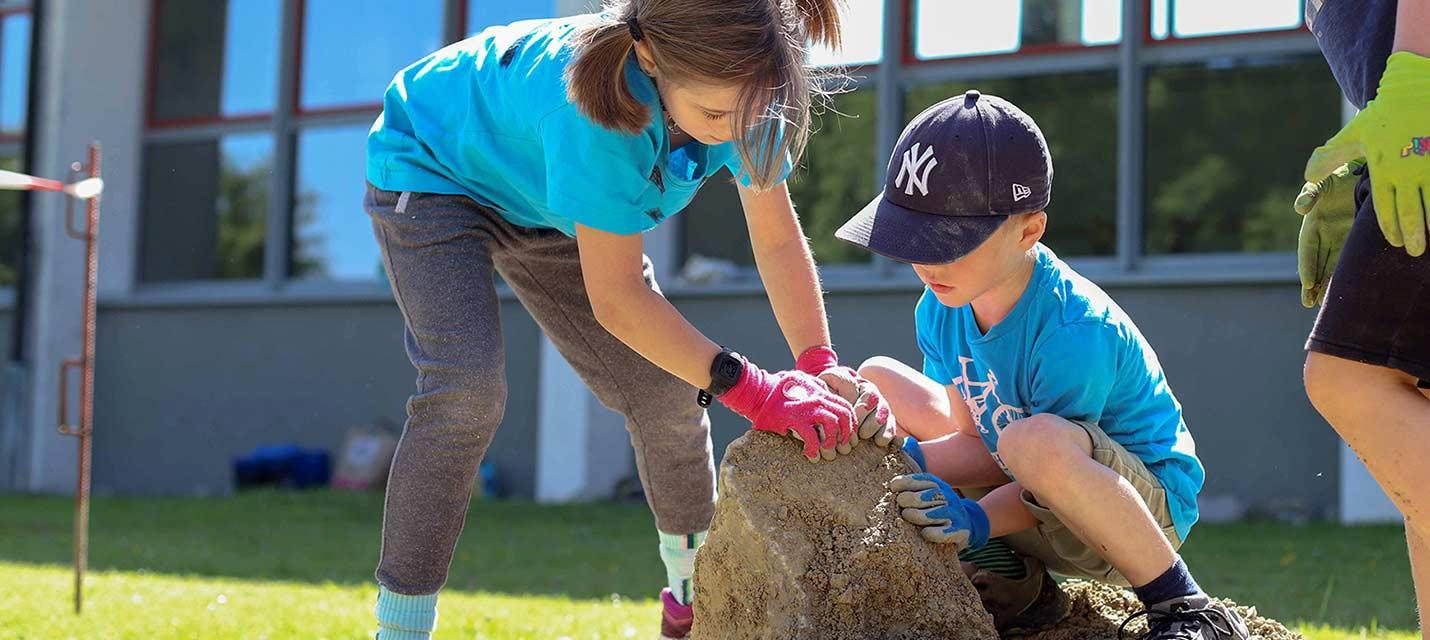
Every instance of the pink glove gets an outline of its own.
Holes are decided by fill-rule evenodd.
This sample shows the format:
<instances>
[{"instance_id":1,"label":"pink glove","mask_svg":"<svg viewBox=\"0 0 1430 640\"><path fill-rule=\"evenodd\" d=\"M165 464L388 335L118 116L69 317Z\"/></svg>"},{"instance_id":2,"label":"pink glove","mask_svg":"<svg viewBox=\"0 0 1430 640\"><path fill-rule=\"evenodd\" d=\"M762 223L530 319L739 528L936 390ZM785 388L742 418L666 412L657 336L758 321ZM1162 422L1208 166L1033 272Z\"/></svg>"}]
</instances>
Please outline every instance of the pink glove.
<instances>
[{"instance_id":1,"label":"pink glove","mask_svg":"<svg viewBox=\"0 0 1430 640\"><path fill-rule=\"evenodd\" d=\"M719 396L719 400L733 411L751 421L754 429L782 435L791 435L804 443L804 455L814 462L822 456L828 460L834 459L837 445L848 443L852 437L854 417L850 404L829 390L824 383L810 375L799 371L783 371L771 374L747 361L738 382L727 391Z\"/></svg>"},{"instance_id":2,"label":"pink glove","mask_svg":"<svg viewBox=\"0 0 1430 640\"><path fill-rule=\"evenodd\" d=\"M874 384L861 376L852 368L839 365L836 352L829 345L820 345L808 349L797 358L796 365L798 370L817 377L828 385L831 390L855 406L855 421L858 438L866 440L871 439L880 447L887 447L893 438L892 416L888 405ZM852 443L840 445L839 453L848 453Z\"/></svg>"}]
</instances>

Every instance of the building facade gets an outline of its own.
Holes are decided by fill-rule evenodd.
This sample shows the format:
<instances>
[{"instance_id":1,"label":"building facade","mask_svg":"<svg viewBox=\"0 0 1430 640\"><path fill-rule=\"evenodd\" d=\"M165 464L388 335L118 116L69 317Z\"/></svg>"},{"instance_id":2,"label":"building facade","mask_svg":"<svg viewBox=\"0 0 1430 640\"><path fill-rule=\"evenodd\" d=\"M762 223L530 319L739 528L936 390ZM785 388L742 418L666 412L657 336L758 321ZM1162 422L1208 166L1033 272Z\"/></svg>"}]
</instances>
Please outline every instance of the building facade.
<instances>
[{"instance_id":1,"label":"building facade","mask_svg":"<svg viewBox=\"0 0 1430 640\"><path fill-rule=\"evenodd\" d=\"M92 139L103 141L106 188L102 204L93 486L100 493L221 494L231 490L229 460L261 444L287 442L334 450L354 425L401 426L414 375L401 346L401 319L387 289L362 203L364 139L392 73L425 53L491 25L591 10L584 0L38 0L0 3L0 164L58 177ZM1210 519L1262 514L1287 518L1385 519L1395 512L1306 399L1301 384L1302 343L1315 315L1299 306L1294 253L1299 218L1290 210L1308 152L1338 129L1348 112L1293 0L1008 0L851 0L844 50L815 52L815 61L848 65L848 79L830 104L791 187L822 269L835 344L847 362L882 353L918 364L911 314L920 286L907 268L864 255L832 239L833 230L872 197L903 123L930 104L973 87L1011 99L1038 120L1050 142L1056 171L1048 244L1125 307L1158 352L1208 469L1204 511ZM0 343L9 347L0 396L0 489L66 493L74 484L75 442L55 432L61 360L79 350L82 245L65 237L63 199L41 194L0 201ZM489 453L511 495L558 501L607 497L633 486L634 464L621 419L597 404L508 292L502 312L510 395L504 424ZM733 187L713 179L689 209L645 238L667 295L701 329L770 368L792 365L754 271ZM713 412L716 455L747 426L719 408Z\"/></svg>"}]
</instances>

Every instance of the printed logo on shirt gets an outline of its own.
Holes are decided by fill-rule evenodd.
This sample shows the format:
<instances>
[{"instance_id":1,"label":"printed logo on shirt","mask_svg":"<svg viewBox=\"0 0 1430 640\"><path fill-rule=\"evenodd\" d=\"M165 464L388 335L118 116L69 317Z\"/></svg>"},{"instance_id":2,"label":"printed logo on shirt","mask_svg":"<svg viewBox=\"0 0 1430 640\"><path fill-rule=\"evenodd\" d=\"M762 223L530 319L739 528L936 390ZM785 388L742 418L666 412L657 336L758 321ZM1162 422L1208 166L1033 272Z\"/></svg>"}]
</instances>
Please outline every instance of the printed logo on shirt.
<instances>
[{"instance_id":1,"label":"printed logo on shirt","mask_svg":"<svg viewBox=\"0 0 1430 640\"><path fill-rule=\"evenodd\" d=\"M1423 137L1416 137L1411 139L1411 143L1402 149L1400 155L1403 159L1413 154L1419 156L1430 155L1430 135Z\"/></svg>"},{"instance_id":2,"label":"printed logo on shirt","mask_svg":"<svg viewBox=\"0 0 1430 640\"><path fill-rule=\"evenodd\" d=\"M662 174L661 174L659 166L653 168L649 180L654 183L658 190L663 194L665 193L665 187Z\"/></svg>"},{"instance_id":3,"label":"printed logo on shirt","mask_svg":"<svg viewBox=\"0 0 1430 640\"><path fill-rule=\"evenodd\" d=\"M645 214L653 220L658 223L664 219L665 215L659 207L647 210Z\"/></svg>"},{"instance_id":4,"label":"printed logo on shirt","mask_svg":"<svg viewBox=\"0 0 1430 640\"><path fill-rule=\"evenodd\" d=\"M938 164L938 160L932 157L934 153L931 145L926 147L920 155L920 143L914 143L910 148L905 150L902 156L903 163L895 181L895 188L904 187L906 195L912 195L916 187L923 196L928 196L927 180L931 170ZM904 186L904 180L907 175L908 184Z\"/></svg>"},{"instance_id":5,"label":"printed logo on shirt","mask_svg":"<svg viewBox=\"0 0 1430 640\"><path fill-rule=\"evenodd\" d=\"M987 370L986 381L977 381L972 358L959 356L961 375L952 381L967 405L970 414L978 428L998 464L1012 477L1011 471L1004 465L997 452L997 437L1008 425L1029 415L1026 409L1005 403L998 395L998 379L992 370Z\"/></svg>"}]
</instances>

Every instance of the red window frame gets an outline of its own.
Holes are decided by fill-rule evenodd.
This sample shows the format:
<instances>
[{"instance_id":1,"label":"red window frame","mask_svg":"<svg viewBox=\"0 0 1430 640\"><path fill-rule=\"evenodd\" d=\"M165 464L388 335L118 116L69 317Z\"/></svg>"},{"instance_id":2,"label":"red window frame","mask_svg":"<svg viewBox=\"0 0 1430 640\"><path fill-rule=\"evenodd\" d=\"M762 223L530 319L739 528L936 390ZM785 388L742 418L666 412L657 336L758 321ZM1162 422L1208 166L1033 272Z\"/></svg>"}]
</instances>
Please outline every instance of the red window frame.
<instances>
[{"instance_id":1,"label":"red window frame","mask_svg":"<svg viewBox=\"0 0 1430 640\"><path fill-rule=\"evenodd\" d=\"M160 4L165 0L150 0L148 21L149 31L145 115L146 126L151 129L165 129L224 123L251 123L267 121L273 116L272 111L243 113L232 115L197 116L184 118L160 119L155 117L157 72L158 68L157 55L161 31Z\"/></svg>"},{"instance_id":2,"label":"red window frame","mask_svg":"<svg viewBox=\"0 0 1430 640\"><path fill-rule=\"evenodd\" d=\"M1083 45L1055 43L1022 47L1013 52L921 59L916 55L913 29L916 8L914 0L901 0L904 4L904 22L902 29L900 58L905 66L953 64L969 60L984 60L1026 56L1052 55L1077 51L1093 51L1114 49L1120 46L1118 42L1095 45ZM1145 47L1177 46L1183 43L1228 40L1241 40L1251 38L1264 37L1269 34L1281 34L1301 32L1310 33L1304 23L1295 28L1252 31L1202 36L1180 37L1175 35L1174 25L1169 23L1168 36L1161 39L1153 38L1151 27L1151 0L1141 0L1144 4L1144 15L1148 17L1141 26L1141 38ZM1175 17L1169 17L1169 22L1175 22Z\"/></svg>"}]
</instances>

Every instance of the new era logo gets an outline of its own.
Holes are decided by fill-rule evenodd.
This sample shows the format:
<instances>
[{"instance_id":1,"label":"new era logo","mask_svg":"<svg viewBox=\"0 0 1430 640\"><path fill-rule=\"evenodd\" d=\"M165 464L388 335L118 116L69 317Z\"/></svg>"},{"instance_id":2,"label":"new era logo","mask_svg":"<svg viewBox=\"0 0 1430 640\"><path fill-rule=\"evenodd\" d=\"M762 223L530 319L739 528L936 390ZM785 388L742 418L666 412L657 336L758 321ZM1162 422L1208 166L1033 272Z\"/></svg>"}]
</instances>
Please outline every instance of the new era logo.
<instances>
[{"instance_id":1,"label":"new era logo","mask_svg":"<svg viewBox=\"0 0 1430 640\"><path fill-rule=\"evenodd\" d=\"M1014 183L1012 185L1014 201L1016 202L1031 196L1031 189L1021 184Z\"/></svg>"},{"instance_id":2,"label":"new era logo","mask_svg":"<svg viewBox=\"0 0 1430 640\"><path fill-rule=\"evenodd\" d=\"M934 152L931 146L924 148L923 154L919 153L921 143L915 143L902 154L903 162L899 173L896 177L895 188L904 187L906 195L912 195L916 187L924 197L928 195L927 179L932 168L938 164L938 160L932 157ZM908 185L903 184L907 175Z\"/></svg>"}]
</instances>

